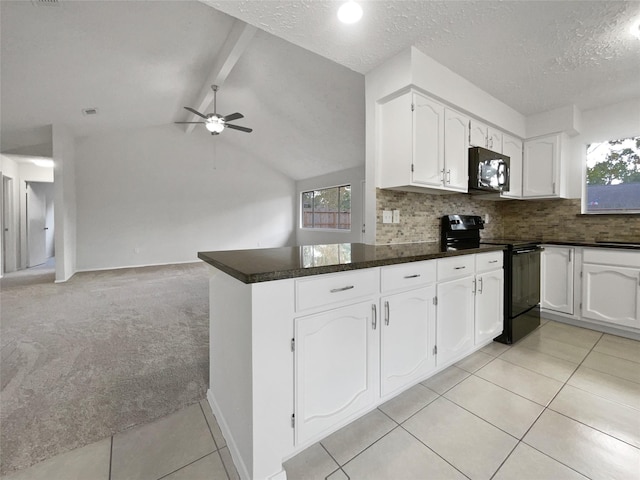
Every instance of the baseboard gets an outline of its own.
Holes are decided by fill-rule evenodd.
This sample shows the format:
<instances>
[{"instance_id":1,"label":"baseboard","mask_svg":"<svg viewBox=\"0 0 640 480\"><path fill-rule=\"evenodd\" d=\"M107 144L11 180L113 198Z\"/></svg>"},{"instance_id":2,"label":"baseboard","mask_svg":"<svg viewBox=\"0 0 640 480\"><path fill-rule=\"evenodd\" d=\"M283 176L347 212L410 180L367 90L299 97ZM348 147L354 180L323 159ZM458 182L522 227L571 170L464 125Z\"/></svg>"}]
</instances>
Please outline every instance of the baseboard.
<instances>
[{"instance_id":1,"label":"baseboard","mask_svg":"<svg viewBox=\"0 0 640 480\"><path fill-rule=\"evenodd\" d=\"M200 260L188 260L190 261L174 262L159 263L147 264L140 264L123 266L103 267L99 268L81 269L76 270L76 273L88 272L92 272L114 270L150 267L159 266L178 265L189 264L204 263Z\"/></svg>"},{"instance_id":2,"label":"baseboard","mask_svg":"<svg viewBox=\"0 0 640 480\"><path fill-rule=\"evenodd\" d=\"M217 421L228 446L231 456L241 479L246 480L251 480L246 464L243 461L240 454L232 434L216 401L210 388L207 392L207 399L210 407Z\"/></svg>"},{"instance_id":3,"label":"baseboard","mask_svg":"<svg viewBox=\"0 0 640 480\"><path fill-rule=\"evenodd\" d=\"M605 333L640 341L640 332L636 332L601 324L582 319L569 318L565 316L545 311L541 311L541 318L544 318L578 327L585 328Z\"/></svg>"}]
</instances>

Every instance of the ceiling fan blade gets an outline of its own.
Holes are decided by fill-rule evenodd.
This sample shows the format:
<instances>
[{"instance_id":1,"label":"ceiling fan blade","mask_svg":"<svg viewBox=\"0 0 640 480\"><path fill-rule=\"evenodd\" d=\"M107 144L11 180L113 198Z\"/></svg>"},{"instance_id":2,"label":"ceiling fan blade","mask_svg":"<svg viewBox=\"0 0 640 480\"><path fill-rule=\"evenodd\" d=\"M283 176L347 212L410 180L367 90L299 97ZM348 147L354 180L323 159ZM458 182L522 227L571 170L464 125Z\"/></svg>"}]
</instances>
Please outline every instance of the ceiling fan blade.
<instances>
[{"instance_id":1,"label":"ceiling fan blade","mask_svg":"<svg viewBox=\"0 0 640 480\"><path fill-rule=\"evenodd\" d=\"M232 129L234 129L248 133L251 133L253 130L250 128L239 126L231 124L226 124L225 127Z\"/></svg>"},{"instance_id":2,"label":"ceiling fan blade","mask_svg":"<svg viewBox=\"0 0 640 480\"><path fill-rule=\"evenodd\" d=\"M180 124L205 124L206 122L199 121L197 122L175 122L173 123Z\"/></svg>"},{"instance_id":3,"label":"ceiling fan blade","mask_svg":"<svg viewBox=\"0 0 640 480\"><path fill-rule=\"evenodd\" d=\"M190 107L186 107L186 105L184 108L189 111L205 119L207 119L209 118L205 115L201 113Z\"/></svg>"},{"instance_id":4,"label":"ceiling fan blade","mask_svg":"<svg viewBox=\"0 0 640 480\"><path fill-rule=\"evenodd\" d=\"M240 113L236 112L236 113L231 114L224 117L223 118L225 122L227 122L243 118L245 117Z\"/></svg>"}]
</instances>

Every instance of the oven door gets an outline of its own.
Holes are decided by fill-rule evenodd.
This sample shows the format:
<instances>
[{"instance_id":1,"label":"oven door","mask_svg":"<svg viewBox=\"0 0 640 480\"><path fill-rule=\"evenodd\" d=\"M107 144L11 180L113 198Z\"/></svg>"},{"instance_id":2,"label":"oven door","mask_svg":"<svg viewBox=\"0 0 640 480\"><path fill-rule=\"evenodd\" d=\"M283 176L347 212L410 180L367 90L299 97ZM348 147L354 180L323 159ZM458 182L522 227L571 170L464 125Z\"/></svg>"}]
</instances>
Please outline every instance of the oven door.
<instances>
[{"instance_id":1,"label":"oven door","mask_svg":"<svg viewBox=\"0 0 640 480\"><path fill-rule=\"evenodd\" d=\"M532 247L534 248L514 249L512 253L512 292L511 317L513 318L525 312L538 305L540 301L540 259L541 247Z\"/></svg>"}]
</instances>

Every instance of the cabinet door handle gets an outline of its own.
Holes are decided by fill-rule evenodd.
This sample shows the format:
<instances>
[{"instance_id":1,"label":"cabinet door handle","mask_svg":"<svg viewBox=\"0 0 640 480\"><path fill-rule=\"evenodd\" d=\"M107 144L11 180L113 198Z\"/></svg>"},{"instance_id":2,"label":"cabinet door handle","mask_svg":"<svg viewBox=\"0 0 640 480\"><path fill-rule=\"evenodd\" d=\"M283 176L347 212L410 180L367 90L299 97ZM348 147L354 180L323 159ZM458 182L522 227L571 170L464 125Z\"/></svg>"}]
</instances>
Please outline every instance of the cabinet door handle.
<instances>
[{"instance_id":1,"label":"cabinet door handle","mask_svg":"<svg viewBox=\"0 0 640 480\"><path fill-rule=\"evenodd\" d=\"M441 170L442 180L441 180L444 185L445 181L445 172L444 168L442 169Z\"/></svg>"},{"instance_id":2,"label":"cabinet door handle","mask_svg":"<svg viewBox=\"0 0 640 480\"><path fill-rule=\"evenodd\" d=\"M497 263L499 261L497 260L491 260L493 261L489 261L488 263L493 264L493 263Z\"/></svg>"},{"instance_id":3,"label":"cabinet door handle","mask_svg":"<svg viewBox=\"0 0 640 480\"><path fill-rule=\"evenodd\" d=\"M421 276L420 274L412 274L414 275L410 275L404 276L404 279L408 279L417 278Z\"/></svg>"},{"instance_id":4,"label":"cabinet door handle","mask_svg":"<svg viewBox=\"0 0 640 480\"><path fill-rule=\"evenodd\" d=\"M454 267L455 270L465 269L467 267L465 266L457 266L459 267Z\"/></svg>"},{"instance_id":5,"label":"cabinet door handle","mask_svg":"<svg viewBox=\"0 0 640 480\"><path fill-rule=\"evenodd\" d=\"M476 292L476 279L473 279L472 282L472 292L475 296Z\"/></svg>"},{"instance_id":6,"label":"cabinet door handle","mask_svg":"<svg viewBox=\"0 0 640 480\"><path fill-rule=\"evenodd\" d=\"M389 325L390 316L390 312L389 301L385 301L385 325Z\"/></svg>"},{"instance_id":7,"label":"cabinet door handle","mask_svg":"<svg viewBox=\"0 0 640 480\"><path fill-rule=\"evenodd\" d=\"M572 260L572 250L569 250L568 253L568 262L570 263Z\"/></svg>"},{"instance_id":8,"label":"cabinet door handle","mask_svg":"<svg viewBox=\"0 0 640 480\"><path fill-rule=\"evenodd\" d=\"M449 170L451 169L447 170L447 183L450 184L451 182L451 170Z\"/></svg>"},{"instance_id":9,"label":"cabinet door handle","mask_svg":"<svg viewBox=\"0 0 640 480\"><path fill-rule=\"evenodd\" d=\"M483 278L481 278L483 277L479 278L479 288L478 293L482 294L483 288Z\"/></svg>"},{"instance_id":10,"label":"cabinet door handle","mask_svg":"<svg viewBox=\"0 0 640 480\"><path fill-rule=\"evenodd\" d=\"M375 330L377 326L377 311L376 304L372 304L372 329Z\"/></svg>"},{"instance_id":11,"label":"cabinet door handle","mask_svg":"<svg viewBox=\"0 0 640 480\"><path fill-rule=\"evenodd\" d=\"M345 287L331 289L330 292L331 293L335 293L344 291L349 290L354 288L353 284Z\"/></svg>"}]
</instances>

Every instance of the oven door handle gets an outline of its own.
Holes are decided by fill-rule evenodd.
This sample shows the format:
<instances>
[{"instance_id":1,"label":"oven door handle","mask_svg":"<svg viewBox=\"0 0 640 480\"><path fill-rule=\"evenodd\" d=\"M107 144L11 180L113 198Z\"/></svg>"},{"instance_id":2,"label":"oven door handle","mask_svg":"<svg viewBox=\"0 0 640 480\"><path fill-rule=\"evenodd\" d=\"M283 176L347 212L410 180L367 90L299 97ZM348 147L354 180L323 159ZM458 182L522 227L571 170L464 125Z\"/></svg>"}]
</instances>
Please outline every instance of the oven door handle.
<instances>
[{"instance_id":1,"label":"oven door handle","mask_svg":"<svg viewBox=\"0 0 640 480\"><path fill-rule=\"evenodd\" d=\"M522 250L514 250L513 253L514 255L527 254L525 253L539 252L544 251L544 248L540 247L537 247L537 248Z\"/></svg>"}]
</instances>

